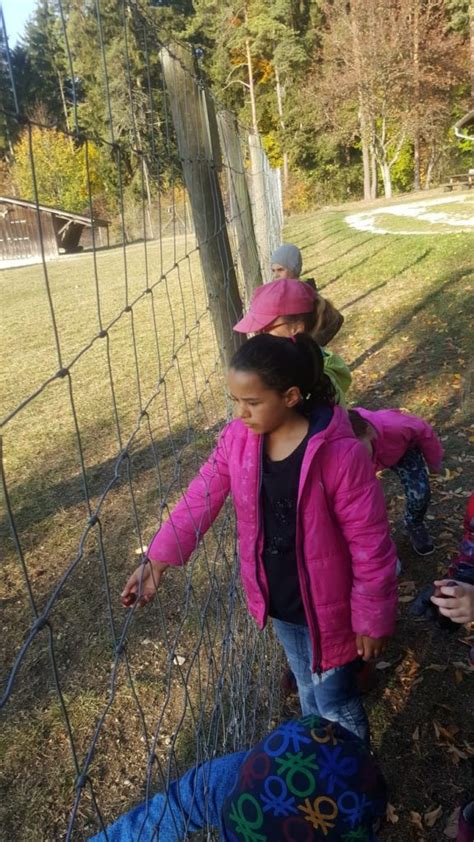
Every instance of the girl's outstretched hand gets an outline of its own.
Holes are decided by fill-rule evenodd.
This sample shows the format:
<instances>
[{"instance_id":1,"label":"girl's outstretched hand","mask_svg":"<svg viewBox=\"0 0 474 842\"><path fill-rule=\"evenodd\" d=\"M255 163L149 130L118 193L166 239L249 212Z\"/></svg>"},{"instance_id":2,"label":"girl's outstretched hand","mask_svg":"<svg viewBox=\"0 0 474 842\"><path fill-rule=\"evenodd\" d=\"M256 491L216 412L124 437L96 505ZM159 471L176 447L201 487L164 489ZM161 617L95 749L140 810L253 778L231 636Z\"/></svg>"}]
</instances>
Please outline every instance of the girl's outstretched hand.
<instances>
[{"instance_id":1,"label":"girl's outstretched hand","mask_svg":"<svg viewBox=\"0 0 474 842\"><path fill-rule=\"evenodd\" d=\"M435 595L431 597L431 601L438 606L440 613L456 623L464 624L474 621L474 585L453 580L438 580L434 582L436 590Z\"/></svg>"},{"instance_id":2,"label":"girl's outstretched hand","mask_svg":"<svg viewBox=\"0 0 474 842\"><path fill-rule=\"evenodd\" d=\"M377 658L386 648L388 637L374 638L367 636L356 634L356 643L358 655L362 657L364 661L368 661Z\"/></svg>"},{"instance_id":3,"label":"girl's outstretched hand","mask_svg":"<svg viewBox=\"0 0 474 842\"><path fill-rule=\"evenodd\" d=\"M129 607L138 601L138 606L143 606L151 602L154 598L162 576L164 571L169 565L159 562L152 562L148 560L145 564L140 565L129 578L121 594L121 602L124 607Z\"/></svg>"}]
</instances>

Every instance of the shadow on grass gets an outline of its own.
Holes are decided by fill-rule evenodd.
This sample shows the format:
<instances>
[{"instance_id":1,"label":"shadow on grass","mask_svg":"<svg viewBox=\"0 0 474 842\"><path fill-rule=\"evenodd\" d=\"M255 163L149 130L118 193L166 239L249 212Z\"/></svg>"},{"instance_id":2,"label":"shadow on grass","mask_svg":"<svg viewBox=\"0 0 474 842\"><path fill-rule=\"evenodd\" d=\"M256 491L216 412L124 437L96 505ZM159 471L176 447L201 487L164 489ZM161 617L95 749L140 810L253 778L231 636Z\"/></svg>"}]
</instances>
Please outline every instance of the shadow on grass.
<instances>
[{"instance_id":1,"label":"shadow on grass","mask_svg":"<svg viewBox=\"0 0 474 842\"><path fill-rule=\"evenodd\" d=\"M65 687L69 689L69 678L75 685L88 670L83 661L83 651L88 651L92 664L106 663L113 657L124 614L119 598L120 591L131 570L134 559L139 563L136 548L154 532L160 516L160 497L163 504L176 498L209 454L221 423L204 432L182 427L151 445L133 452L133 468L130 483L121 463L119 474L114 457L94 467L97 496L102 494L114 473L118 480L109 490L96 524L91 527L84 542L82 537L87 526L87 516L82 483L76 478L55 482L49 490L50 509L26 507L16 514L15 523L25 559L30 588L20 581L18 559L12 546L11 558L5 558L3 614L5 624L0 656L6 681L17 656L35 621L35 611L42 612L62 578L68 574L47 616L59 634L56 657L65 674ZM12 688L12 696L20 710L36 707L42 698L54 691L47 629L35 633ZM28 498L35 493L30 484L20 492ZM199 610L192 613L194 623L199 622ZM54 517L65 514L65 525ZM54 476L58 475L61 466L55 465ZM205 582L203 587L206 594L209 584ZM136 625L140 628L140 611ZM159 461L159 477L155 460Z\"/></svg>"},{"instance_id":2,"label":"shadow on grass","mask_svg":"<svg viewBox=\"0 0 474 842\"><path fill-rule=\"evenodd\" d=\"M330 222L333 227L325 226L321 226L321 232L323 236L312 237L312 233L311 232L304 236L298 236L298 241L296 244L300 249L306 251L320 247L325 241L332 239L335 235L343 230L345 224L340 220L336 220L335 223L331 220ZM305 275L309 271L313 271L318 267L316 266L308 268L304 267L304 271Z\"/></svg>"},{"instance_id":3,"label":"shadow on grass","mask_svg":"<svg viewBox=\"0 0 474 842\"><path fill-rule=\"evenodd\" d=\"M402 315L382 337L351 362L350 367L351 371L358 369L369 357L381 349L402 330L407 330L417 317L432 306L444 308L444 295L449 288L464 278L472 274L474 267L467 267L440 277L437 289L425 296L422 301L414 306L402 307ZM437 349L433 339L433 328L420 328L415 325L412 333L421 345L422 336L435 345L432 353L434 359L437 355ZM391 367L383 379L388 381L395 368ZM462 334L466 331L461 319L459 326ZM402 364L406 372L406 360Z\"/></svg>"},{"instance_id":4,"label":"shadow on grass","mask_svg":"<svg viewBox=\"0 0 474 842\"><path fill-rule=\"evenodd\" d=\"M375 238L371 235L363 239L353 245L342 252L335 255L327 260L319 263L307 271L318 271L335 262L344 258L355 250L364 246L369 243L373 243ZM331 248L349 240L353 240L354 236L360 236L360 232L353 232L348 235L346 235L339 240L335 240L331 246ZM388 247L384 244L383 248ZM353 264L354 266L360 264Z\"/></svg>"},{"instance_id":5,"label":"shadow on grass","mask_svg":"<svg viewBox=\"0 0 474 842\"><path fill-rule=\"evenodd\" d=\"M391 282L396 280L399 276L424 260L430 252L429 248L421 254L403 267L394 275L377 285L372 287L360 295L338 308L342 311L348 309L355 304L363 300L379 289L382 288Z\"/></svg>"},{"instance_id":6,"label":"shadow on grass","mask_svg":"<svg viewBox=\"0 0 474 842\"><path fill-rule=\"evenodd\" d=\"M390 242L383 243L379 248L374 249L371 253L365 256L355 263L352 263L347 267L331 278L321 286L322 291L327 288L327 287L340 280L344 275L365 264L370 262L375 256L388 249L393 245L394 241Z\"/></svg>"},{"instance_id":7,"label":"shadow on grass","mask_svg":"<svg viewBox=\"0 0 474 842\"><path fill-rule=\"evenodd\" d=\"M50 459L45 453L44 465L53 465L40 476L29 477L26 482L15 485L10 494L10 500L14 514L16 529L21 537L34 527L46 521L57 512L58 508L67 509L81 505L86 506L84 479L80 474L70 475L70 462L63 461L56 447ZM173 463L180 472L183 468L182 455L188 449L187 464L194 460L195 471L199 468L198 453L201 458L206 452L210 452L223 421L204 431L198 427L190 427L183 423L173 431L142 447L131 446L130 460L134 474L153 469L159 464L164 476L163 481L165 485L170 474L170 468ZM128 483L126 459L119 459L121 454L117 453L110 457L86 468L85 477L89 498L94 508L94 501L98 501L109 485L112 491L118 490ZM6 536L10 534L8 521L4 520L0 522L0 535ZM76 444L75 439L71 444L72 450ZM64 451L68 450L66 442Z\"/></svg>"}]
</instances>

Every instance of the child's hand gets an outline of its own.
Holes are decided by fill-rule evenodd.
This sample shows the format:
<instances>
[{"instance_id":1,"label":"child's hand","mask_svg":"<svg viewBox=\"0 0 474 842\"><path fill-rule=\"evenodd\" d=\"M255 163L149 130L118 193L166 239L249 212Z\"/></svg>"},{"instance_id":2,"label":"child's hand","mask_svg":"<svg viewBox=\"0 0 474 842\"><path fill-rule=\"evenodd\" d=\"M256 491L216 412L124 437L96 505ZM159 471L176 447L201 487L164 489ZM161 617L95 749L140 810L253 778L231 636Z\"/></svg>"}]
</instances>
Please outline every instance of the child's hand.
<instances>
[{"instance_id":1,"label":"child's hand","mask_svg":"<svg viewBox=\"0 0 474 842\"><path fill-rule=\"evenodd\" d=\"M431 597L431 601L438 606L440 613L456 623L464 624L474 621L474 585L450 580L439 580L434 582L436 589L435 595Z\"/></svg>"},{"instance_id":2,"label":"child's hand","mask_svg":"<svg viewBox=\"0 0 474 842\"><path fill-rule=\"evenodd\" d=\"M143 606L152 601L155 595L164 571L168 565L158 562L147 561L144 565L140 565L129 578L121 595L121 601L124 607L129 607L135 603L138 599L139 606Z\"/></svg>"},{"instance_id":3,"label":"child's hand","mask_svg":"<svg viewBox=\"0 0 474 842\"><path fill-rule=\"evenodd\" d=\"M367 636L356 634L356 643L358 655L362 657L364 661L368 661L377 658L386 648L388 637L374 638Z\"/></svg>"}]
</instances>

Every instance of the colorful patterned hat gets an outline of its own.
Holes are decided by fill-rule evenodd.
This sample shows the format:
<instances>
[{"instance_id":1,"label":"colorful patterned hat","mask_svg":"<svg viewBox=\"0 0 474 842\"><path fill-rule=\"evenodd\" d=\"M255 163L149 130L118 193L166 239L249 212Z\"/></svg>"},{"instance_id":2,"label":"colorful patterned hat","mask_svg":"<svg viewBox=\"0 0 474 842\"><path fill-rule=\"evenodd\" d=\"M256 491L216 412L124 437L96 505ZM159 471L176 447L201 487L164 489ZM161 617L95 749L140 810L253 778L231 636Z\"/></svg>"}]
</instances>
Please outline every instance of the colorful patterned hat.
<instances>
[{"instance_id":1,"label":"colorful patterned hat","mask_svg":"<svg viewBox=\"0 0 474 842\"><path fill-rule=\"evenodd\" d=\"M338 724L311 715L283 723L250 751L240 769L236 784L223 806L223 838L229 842L347 842L376 842L373 827L375 818L385 815L387 799L386 782L376 762L363 742Z\"/></svg>"}]
</instances>

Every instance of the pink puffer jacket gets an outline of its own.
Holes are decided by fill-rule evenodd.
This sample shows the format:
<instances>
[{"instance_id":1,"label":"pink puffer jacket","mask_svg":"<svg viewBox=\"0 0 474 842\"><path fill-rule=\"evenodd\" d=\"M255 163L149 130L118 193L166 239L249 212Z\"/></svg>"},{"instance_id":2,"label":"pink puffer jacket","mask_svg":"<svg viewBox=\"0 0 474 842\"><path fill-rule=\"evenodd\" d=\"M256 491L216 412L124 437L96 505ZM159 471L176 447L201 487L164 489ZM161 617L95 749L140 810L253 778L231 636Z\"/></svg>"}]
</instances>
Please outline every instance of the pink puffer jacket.
<instances>
[{"instance_id":1,"label":"pink puffer jacket","mask_svg":"<svg viewBox=\"0 0 474 842\"><path fill-rule=\"evenodd\" d=\"M313 646L313 671L324 670L347 663L357 657L355 633L377 638L393 634L397 605L396 550L390 538L383 494L367 450L354 436L347 414L341 407L336 406L329 426L309 439L301 469L297 513L297 563L304 608ZM266 623L269 603L268 586L262 558L263 534L260 513L260 489L263 437L252 432L238 419L225 427L213 452L151 543L148 552L149 559L175 565L184 564L218 514L228 493L232 493L237 519L242 581L250 612L261 629Z\"/></svg>"},{"instance_id":2,"label":"pink puffer jacket","mask_svg":"<svg viewBox=\"0 0 474 842\"><path fill-rule=\"evenodd\" d=\"M419 417L394 409L386 409L378 411L371 411L361 407L355 407L357 412L374 427L377 435L372 441L374 451L373 456L376 470L380 470L394 466L402 457L408 449L417 447L421 450L429 468L436 472L440 470L444 452L438 437L431 425Z\"/></svg>"}]
</instances>

